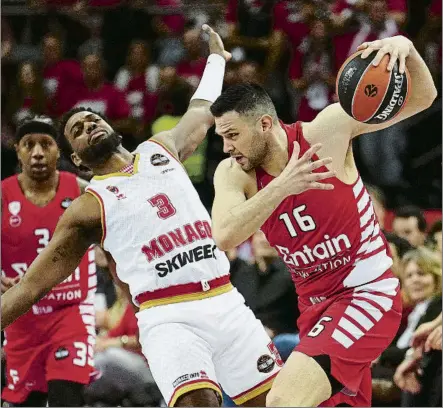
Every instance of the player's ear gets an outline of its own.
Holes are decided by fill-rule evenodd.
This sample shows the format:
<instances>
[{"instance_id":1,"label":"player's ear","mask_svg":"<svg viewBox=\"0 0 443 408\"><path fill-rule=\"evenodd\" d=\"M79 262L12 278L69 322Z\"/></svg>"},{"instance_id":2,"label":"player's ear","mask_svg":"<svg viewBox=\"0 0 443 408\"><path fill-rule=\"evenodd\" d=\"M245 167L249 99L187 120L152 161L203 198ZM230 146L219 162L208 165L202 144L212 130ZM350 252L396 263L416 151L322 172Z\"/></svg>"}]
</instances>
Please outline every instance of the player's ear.
<instances>
[{"instance_id":1,"label":"player's ear","mask_svg":"<svg viewBox=\"0 0 443 408\"><path fill-rule=\"evenodd\" d=\"M76 166L79 167L82 163L81 159L78 156L74 151L71 155L71 159Z\"/></svg>"},{"instance_id":2,"label":"player's ear","mask_svg":"<svg viewBox=\"0 0 443 408\"><path fill-rule=\"evenodd\" d=\"M261 128L263 132L266 132L271 130L273 126L273 121L271 116L269 115L263 115L260 120L260 122Z\"/></svg>"}]
</instances>

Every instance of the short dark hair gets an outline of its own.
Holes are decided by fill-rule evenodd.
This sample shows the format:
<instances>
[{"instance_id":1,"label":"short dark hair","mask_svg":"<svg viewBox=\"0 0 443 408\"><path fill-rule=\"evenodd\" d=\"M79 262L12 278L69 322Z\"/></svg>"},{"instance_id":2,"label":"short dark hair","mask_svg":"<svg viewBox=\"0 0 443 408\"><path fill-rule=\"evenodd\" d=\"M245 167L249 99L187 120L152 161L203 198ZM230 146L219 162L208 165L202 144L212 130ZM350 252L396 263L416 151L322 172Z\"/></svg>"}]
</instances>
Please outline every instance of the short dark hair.
<instances>
[{"instance_id":1,"label":"short dark hair","mask_svg":"<svg viewBox=\"0 0 443 408\"><path fill-rule=\"evenodd\" d=\"M413 246L405 239L398 236L395 233L387 232L386 231L385 236L387 241L395 246L399 258L401 258L408 252L414 249L414 246Z\"/></svg>"},{"instance_id":2,"label":"short dark hair","mask_svg":"<svg viewBox=\"0 0 443 408\"><path fill-rule=\"evenodd\" d=\"M394 213L395 218L408 218L412 217L417 219L418 228L420 232L425 232L427 227L427 223L424 215L422 211L419 207L411 205L410 206L406 206L398 208Z\"/></svg>"},{"instance_id":3,"label":"short dark hair","mask_svg":"<svg viewBox=\"0 0 443 408\"><path fill-rule=\"evenodd\" d=\"M100 117L104 120L108 122L108 120L106 116L100 113L89 108L83 107L76 107L63 114L63 115L59 122L58 131L58 136L57 140L60 148L62 152L68 158L73 152L72 148L64 133L66 125L70 118L77 113L85 111L92 113Z\"/></svg>"},{"instance_id":4,"label":"short dark hair","mask_svg":"<svg viewBox=\"0 0 443 408\"><path fill-rule=\"evenodd\" d=\"M230 111L235 111L241 114L246 114L255 111L258 113L271 115L275 120L277 117L275 107L269 95L264 88L259 85L250 83L234 85L226 89L211 106L210 109L214 117L219 117Z\"/></svg>"},{"instance_id":5,"label":"short dark hair","mask_svg":"<svg viewBox=\"0 0 443 408\"><path fill-rule=\"evenodd\" d=\"M432 236L437 233L442 231L442 219L435 221L431 226L429 230L429 235Z\"/></svg>"}]
</instances>

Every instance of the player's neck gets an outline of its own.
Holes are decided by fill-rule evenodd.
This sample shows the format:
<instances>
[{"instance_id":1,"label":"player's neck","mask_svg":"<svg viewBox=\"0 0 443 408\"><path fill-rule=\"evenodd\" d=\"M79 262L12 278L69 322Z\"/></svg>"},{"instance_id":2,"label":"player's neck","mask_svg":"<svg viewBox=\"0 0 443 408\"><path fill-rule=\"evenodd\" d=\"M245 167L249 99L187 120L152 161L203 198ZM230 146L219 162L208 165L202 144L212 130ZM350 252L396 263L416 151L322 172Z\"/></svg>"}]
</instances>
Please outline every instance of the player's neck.
<instances>
[{"instance_id":1,"label":"player's neck","mask_svg":"<svg viewBox=\"0 0 443 408\"><path fill-rule=\"evenodd\" d=\"M117 152L112 155L106 162L101 165L94 167L93 171L94 175L104 175L118 172L125 167L133 163L134 159L134 155L120 145Z\"/></svg>"},{"instance_id":2,"label":"player's neck","mask_svg":"<svg viewBox=\"0 0 443 408\"><path fill-rule=\"evenodd\" d=\"M289 158L288 153L288 141L286 133L282 127L279 124L275 126L272 137L269 139L268 146L268 152L261 167L270 175L276 177L281 173L286 166L288 162Z\"/></svg>"},{"instance_id":3,"label":"player's neck","mask_svg":"<svg viewBox=\"0 0 443 408\"><path fill-rule=\"evenodd\" d=\"M36 194L46 194L54 192L57 188L59 180L59 171L54 171L47 179L43 180L37 180L33 179L25 173L20 173L18 177L19 183L26 196L27 193Z\"/></svg>"}]
</instances>

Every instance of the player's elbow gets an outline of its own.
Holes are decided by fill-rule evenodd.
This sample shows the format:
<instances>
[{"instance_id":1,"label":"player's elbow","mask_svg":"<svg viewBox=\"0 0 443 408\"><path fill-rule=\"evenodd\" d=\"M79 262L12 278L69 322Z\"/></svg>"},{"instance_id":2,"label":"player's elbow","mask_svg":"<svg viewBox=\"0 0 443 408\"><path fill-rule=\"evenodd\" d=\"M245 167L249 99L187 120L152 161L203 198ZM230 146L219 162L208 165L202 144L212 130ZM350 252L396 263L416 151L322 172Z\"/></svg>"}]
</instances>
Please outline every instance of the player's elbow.
<instances>
[{"instance_id":1,"label":"player's elbow","mask_svg":"<svg viewBox=\"0 0 443 408\"><path fill-rule=\"evenodd\" d=\"M232 235L227 231L222 229L213 229L213 238L217 247L222 251L227 251L235 247L236 246L232 239Z\"/></svg>"}]
</instances>

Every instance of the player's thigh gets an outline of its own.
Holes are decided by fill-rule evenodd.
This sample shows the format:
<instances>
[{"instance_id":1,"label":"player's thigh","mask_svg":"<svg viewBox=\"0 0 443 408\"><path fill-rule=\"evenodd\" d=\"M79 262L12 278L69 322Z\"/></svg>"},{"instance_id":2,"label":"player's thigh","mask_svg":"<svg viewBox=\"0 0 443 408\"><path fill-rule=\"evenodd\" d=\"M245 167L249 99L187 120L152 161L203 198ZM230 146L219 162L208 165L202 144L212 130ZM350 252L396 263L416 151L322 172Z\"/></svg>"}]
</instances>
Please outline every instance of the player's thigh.
<instances>
[{"instance_id":1,"label":"player's thigh","mask_svg":"<svg viewBox=\"0 0 443 408\"><path fill-rule=\"evenodd\" d=\"M323 312L321 316L313 317L310 328L303 327L303 336L295 350L313 358L322 367L330 382L333 396L336 392L342 392L351 395L357 395L367 374L371 362L379 356L391 342L398 328L401 316L399 304L400 300L400 295L388 296L381 293L361 296L353 293L338 299L330 304ZM369 394L366 399L371 399Z\"/></svg>"},{"instance_id":2,"label":"player's thigh","mask_svg":"<svg viewBox=\"0 0 443 408\"><path fill-rule=\"evenodd\" d=\"M264 405L266 394L272 386L272 382L283 364L278 352L260 321L256 319L252 311L243 304L234 311L235 316L226 316L226 322L222 321L220 323L226 330L223 335L224 341L224 348L214 356L217 376L224 390L237 405L251 405L255 406Z\"/></svg>"},{"instance_id":3,"label":"player's thigh","mask_svg":"<svg viewBox=\"0 0 443 408\"><path fill-rule=\"evenodd\" d=\"M56 338L51 341L51 347L46 360L46 379L48 382L54 380L71 382L85 385L90 383L91 379L95 372L93 360L93 351L88 334L81 330L80 333L71 335L58 339Z\"/></svg>"},{"instance_id":4,"label":"player's thigh","mask_svg":"<svg viewBox=\"0 0 443 408\"><path fill-rule=\"evenodd\" d=\"M47 384L45 378L45 358L47 354L47 349L46 344L25 349L16 349L9 347L5 347L6 357L6 377L7 383L2 392L2 399L12 403L23 403L31 392L43 393L47 393Z\"/></svg>"},{"instance_id":5,"label":"player's thigh","mask_svg":"<svg viewBox=\"0 0 443 408\"><path fill-rule=\"evenodd\" d=\"M164 323L150 329L140 337L143 352L148 361L151 372L168 406L175 406L181 399L181 404L188 403L189 398L184 400L184 396L198 390L207 390L212 392L206 393L197 393L199 401L203 398L207 407L214 402L213 396L214 392L221 398L221 392L216 375L212 358L213 351L210 345L193 331L190 326L179 323ZM208 400L200 396L212 396Z\"/></svg>"},{"instance_id":6,"label":"player's thigh","mask_svg":"<svg viewBox=\"0 0 443 408\"><path fill-rule=\"evenodd\" d=\"M266 406L278 407L291 406L305 407L308 406L317 406L323 401L327 399L331 396L332 390L330 381L323 367L313 358L300 352L294 351L286 361L284 366L275 379L272 387L267 397Z\"/></svg>"}]
</instances>

